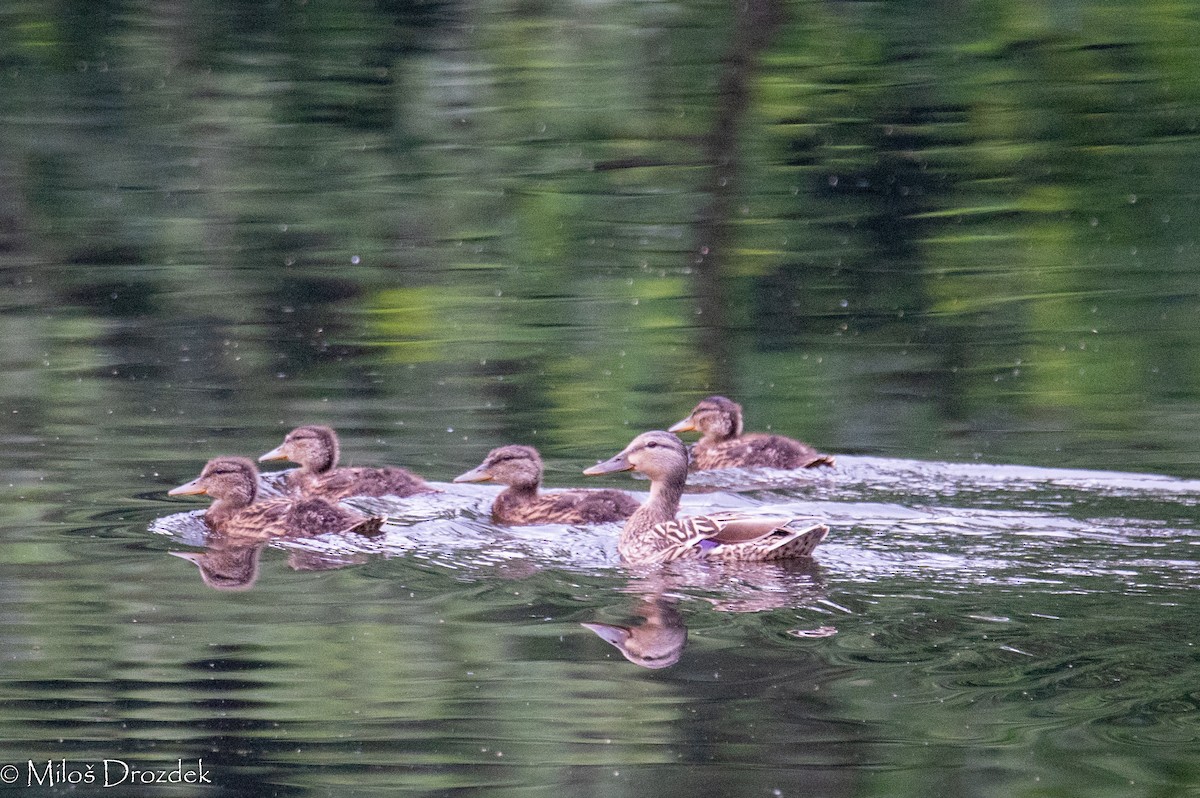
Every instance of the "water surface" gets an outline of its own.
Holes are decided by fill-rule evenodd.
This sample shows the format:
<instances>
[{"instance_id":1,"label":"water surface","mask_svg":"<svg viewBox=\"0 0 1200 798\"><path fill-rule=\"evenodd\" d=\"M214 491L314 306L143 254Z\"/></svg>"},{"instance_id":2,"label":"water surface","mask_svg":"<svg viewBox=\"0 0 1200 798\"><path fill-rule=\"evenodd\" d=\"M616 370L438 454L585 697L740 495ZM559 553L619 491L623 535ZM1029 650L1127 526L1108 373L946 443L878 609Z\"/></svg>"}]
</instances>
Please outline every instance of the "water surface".
<instances>
[{"instance_id":1,"label":"water surface","mask_svg":"<svg viewBox=\"0 0 1200 798\"><path fill-rule=\"evenodd\" d=\"M215 787L119 786L128 794L791 795L1192 795L1198 778L1195 601L1200 422L1197 180L1200 176L1200 22L1188 5L1126 2L1054 8L789 2L540 4L19 2L0 10L0 517L5 531L0 566L0 764L19 764L14 793L30 794L27 763L123 761L149 769L205 760ZM748 428L798 436L839 457L833 472L710 474L685 499L685 512L730 508L822 516L833 529L813 564L627 569L615 558L616 527L497 529L486 519L492 488L447 483L498 444L529 443L542 450L550 488L581 484L580 470L720 391L745 404ZM298 423L327 423L341 431L347 463L407 465L445 490L421 502L357 502L390 518L382 538L299 540L227 555L223 591L178 553L204 550L197 502L164 496L215 455L265 453ZM637 651L605 642L634 626ZM646 483L620 477L598 483L644 492Z\"/></svg>"}]
</instances>

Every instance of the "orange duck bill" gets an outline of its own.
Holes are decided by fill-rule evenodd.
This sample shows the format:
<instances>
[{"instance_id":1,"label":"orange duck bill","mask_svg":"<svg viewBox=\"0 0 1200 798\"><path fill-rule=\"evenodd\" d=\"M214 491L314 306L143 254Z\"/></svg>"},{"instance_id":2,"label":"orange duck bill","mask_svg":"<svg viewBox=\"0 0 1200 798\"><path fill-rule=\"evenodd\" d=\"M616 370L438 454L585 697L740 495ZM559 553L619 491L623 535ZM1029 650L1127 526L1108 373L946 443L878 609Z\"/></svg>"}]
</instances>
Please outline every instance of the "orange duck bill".
<instances>
[{"instance_id":1,"label":"orange duck bill","mask_svg":"<svg viewBox=\"0 0 1200 798\"><path fill-rule=\"evenodd\" d=\"M695 431L697 428L692 416L688 416L688 417L670 426L667 431L674 433L689 431Z\"/></svg>"},{"instance_id":2,"label":"orange duck bill","mask_svg":"<svg viewBox=\"0 0 1200 798\"><path fill-rule=\"evenodd\" d=\"M207 489L203 483L205 477L202 475L180 486L170 489L166 494L170 496L207 494Z\"/></svg>"},{"instance_id":3,"label":"orange duck bill","mask_svg":"<svg viewBox=\"0 0 1200 798\"><path fill-rule=\"evenodd\" d=\"M261 462L281 460L289 460L287 453L284 450L286 446L286 441L274 449L258 457L258 461Z\"/></svg>"},{"instance_id":4,"label":"orange duck bill","mask_svg":"<svg viewBox=\"0 0 1200 798\"><path fill-rule=\"evenodd\" d=\"M490 481L494 478L492 474L485 464L481 465L453 478L452 482L456 483L479 482Z\"/></svg>"}]
</instances>

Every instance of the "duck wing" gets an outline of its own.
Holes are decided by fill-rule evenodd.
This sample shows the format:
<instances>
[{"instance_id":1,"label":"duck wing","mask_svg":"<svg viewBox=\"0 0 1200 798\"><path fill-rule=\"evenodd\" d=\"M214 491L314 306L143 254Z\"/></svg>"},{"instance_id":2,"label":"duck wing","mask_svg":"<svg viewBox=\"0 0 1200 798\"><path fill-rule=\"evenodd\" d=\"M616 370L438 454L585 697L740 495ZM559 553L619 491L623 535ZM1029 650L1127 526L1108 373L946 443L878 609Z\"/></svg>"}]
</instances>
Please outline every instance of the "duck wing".
<instances>
[{"instance_id":1,"label":"duck wing","mask_svg":"<svg viewBox=\"0 0 1200 798\"><path fill-rule=\"evenodd\" d=\"M316 478L306 489L310 494L334 500L357 496L377 497L390 495L402 498L430 490L422 478L403 468L389 466L382 468L358 467L338 468L332 473Z\"/></svg>"},{"instance_id":2,"label":"duck wing","mask_svg":"<svg viewBox=\"0 0 1200 798\"><path fill-rule=\"evenodd\" d=\"M369 536L379 532L382 519L375 517L367 517L357 512L319 498L308 498L293 502L288 509L286 519L287 533L306 536L327 533L337 533L354 532Z\"/></svg>"},{"instance_id":3,"label":"duck wing","mask_svg":"<svg viewBox=\"0 0 1200 798\"><path fill-rule=\"evenodd\" d=\"M694 456L695 468L704 469L736 467L768 467L786 470L834 465L834 458L818 451L806 443L782 436L759 433L753 433L703 447L698 445Z\"/></svg>"},{"instance_id":4,"label":"duck wing","mask_svg":"<svg viewBox=\"0 0 1200 798\"><path fill-rule=\"evenodd\" d=\"M575 489L571 490L543 493L540 498L549 504L553 512L570 523L586 524L611 522L625 520L635 512L640 506L639 502L629 494L611 489Z\"/></svg>"},{"instance_id":5,"label":"duck wing","mask_svg":"<svg viewBox=\"0 0 1200 798\"><path fill-rule=\"evenodd\" d=\"M749 516L731 513L681 518L656 525L653 529L658 545L653 561L664 562L687 556L735 560L771 560L811 556L812 551L827 535L829 528L819 522L788 517Z\"/></svg>"},{"instance_id":6,"label":"duck wing","mask_svg":"<svg viewBox=\"0 0 1200 798\"><path fill-rule=\"evenodd\" d=\"M787 528L797 519L780 516L751 516L732 513L718 513L704 517L713 522L716 531L706 539L722 544L738 544L760 539L780 531L792 531Z\"/></svg>"}]
</instances>

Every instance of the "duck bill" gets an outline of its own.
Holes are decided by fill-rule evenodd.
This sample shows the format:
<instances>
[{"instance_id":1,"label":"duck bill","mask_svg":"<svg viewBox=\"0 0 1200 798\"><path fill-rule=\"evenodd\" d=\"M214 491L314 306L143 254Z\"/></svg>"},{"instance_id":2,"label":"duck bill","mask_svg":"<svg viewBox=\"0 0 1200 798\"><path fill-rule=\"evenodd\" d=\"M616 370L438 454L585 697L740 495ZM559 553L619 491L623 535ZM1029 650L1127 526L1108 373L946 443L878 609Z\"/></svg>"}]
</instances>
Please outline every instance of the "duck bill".
<instances>
[{"instance_id":1,"label":"duck bill","mask_svg":"<svg viewBox=\"0 0 1200 798\"><path fill-rule=\"evenodd\" d=\"M630 636L630 632L627 628L614 625L599 623L581 623L580 625L588 629L605 641L621 649Z\"/></svg>"},{"instance_id":2,"label":"duck bill","mask_svg":"<svg viewBox=\"0 0 1200 798\"><path fill-rule=\"evenodd\" d=\"M204 552L191 552L169 551L168 554L193 563L198 566L203 563Z\"/></svg>"},{"instance_id":3,"label":"duck bill","mask_svg":"<svg viewBox=\"0 0 1200 798\"><path fill-rule=\"evenodd\" d=\"M695 424L691 416L682 420L669 427L668 431L672 433L676 433L688 431L694 431L696 428Z\"/></svg>"},{"instance_id":4,"label":"duck bill","mask_svg":"<svg viewBox=\"0 0 1200 798\"><path fill-rule=\"evenodd\" d=\"M635 467L628 460L626 453L624 451L605 461L597 464L584 470L582 474L592 476L631 470Z\"/></svg>"},{"instance_id":5,"label":"duck bill","mask_svg":"<svg viewBox=\"0 0 1200 798\"><path fill-rule=\"evenodd\" d=\"M286 444L281 444L278 447L258 457L258 461L261 462L281 460L285 460L289 459L284 450Z\"/></svg>"},{"instance_id":6,"label":"duck bill","mask_svg":"<svg viewBox=\"0 0 1200 798\"><path fill-rule=\"evenodd\" d=\"M203 476L196 478L189 482L169 490L166 495L172 496L205 494L208 490L201 484Z\"/></svg>"},{"instance_id":7,"label":"duck bill","mask_svg":"<svg viewBox=\"0 0 1200 798\"><path fill-rule=\"evenodd\" d=\"M477 482L489 481L493 479L493 475L482 465L457 476L453 478L452 482L456 483Z\"/></svg>"}]
</instances>

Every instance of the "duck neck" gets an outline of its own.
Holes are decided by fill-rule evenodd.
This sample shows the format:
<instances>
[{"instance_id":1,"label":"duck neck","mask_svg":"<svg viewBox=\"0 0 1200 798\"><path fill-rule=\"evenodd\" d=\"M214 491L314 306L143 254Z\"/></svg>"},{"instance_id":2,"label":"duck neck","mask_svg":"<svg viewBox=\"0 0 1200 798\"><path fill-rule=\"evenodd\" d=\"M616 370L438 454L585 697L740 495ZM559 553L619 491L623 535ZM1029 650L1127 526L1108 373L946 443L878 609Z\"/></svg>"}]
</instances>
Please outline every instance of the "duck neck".
<instances>
[{"instance_id":1,"label":"duck neck","mask_svg":"<svg viewBox=\"0 0 1200 798\"><path fill-rule=\"evenodd\" d=\"M537 498L538 492L538 483L528 484L510 485L498 495L495 501L495 505L514 506L526 504Z\"/></svg>"},{"instance_id":2,"label":"duck neck","mask_svg":"<svg viewBox=\"0 0 1200 798\"><path fill-rule=\"evenodd\" d=\"M219 527L240 510L247 505L234 499L220 499L212 503L205 513L205 520L213 527Z\"/></svg>"},{"instance_id":3,"label":"duck neck","mask_svg":"<svg viewBox=\"0 0 1200 798\"><path fill-rule=\"evenodd\" d=\"M230 518L243 509L256 501L258 492L257 481L250 481L243 485L239 485L224 495L216 497L205 513L205 518L211 526L217 527L223 524Z\"/></svg>"},{"instance_id":4,"label":"duck neck","mask_svg":"<svg viewBox=\"0 0 1200 798\"><path fill-rule=\"evenodd\" d=\"M697 443L697 447L711 447L732 439L734 437L731 432L721 431L707 432Z\"/></svg>"},{"instance_id":5,"label":"duck neck","mask_svg":"<svg viewBox=\"0 0 1200 798\"><path fill-rule=\"evenodd\" d=\"M742 435L743 429L741 415L723 415L716 423L711 423L703 432L700 444L710 446L732 440Z\"/></svg>"},{"instance_id":6,"label":"duck neck","mask_svg":"<svg viewBox=\"0 0 1200 798\"><path fill-rule=\"evenodd\" d=\"M703 446L705 445L710 446L732 440L740 434L739 430L731 424L715 428L711 428L705 431L698 443Z\"/></svg>"},{"instance_id":7,"label":"duck neck","mask_svg":"<svg viewBox=\"0 0 1200 798\"><path fill-rule=\"evenodd\" d=\"M677 514L687 471L669 474L664 479L652 479L649 499L629 519L624 529L629 532L641 532L661 522L673 520Z\"/></svg>"},{"instance_id":8,"label":"duck neck","mask_svg":"<svg viewBox=\"0 0 1200 798\"><path fill-rule=\"evenodd\" d=\"M334 448L329 448L320 452L319 456L310 461L305 465L305 469L316 476L323 476L333 472L336 467L338 459L338 451Z\"/></svg>"}]
</instances>

